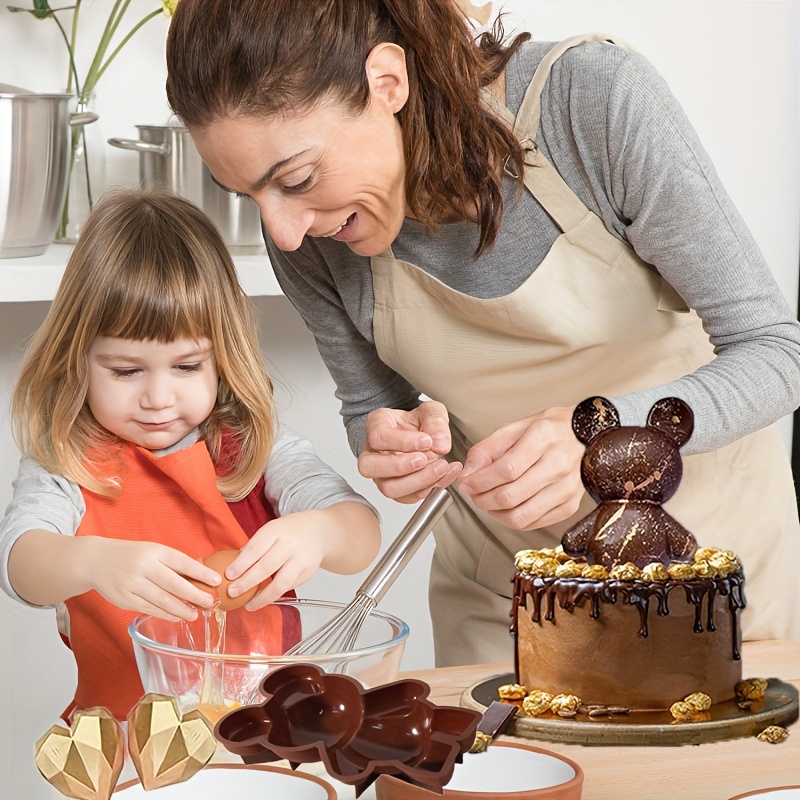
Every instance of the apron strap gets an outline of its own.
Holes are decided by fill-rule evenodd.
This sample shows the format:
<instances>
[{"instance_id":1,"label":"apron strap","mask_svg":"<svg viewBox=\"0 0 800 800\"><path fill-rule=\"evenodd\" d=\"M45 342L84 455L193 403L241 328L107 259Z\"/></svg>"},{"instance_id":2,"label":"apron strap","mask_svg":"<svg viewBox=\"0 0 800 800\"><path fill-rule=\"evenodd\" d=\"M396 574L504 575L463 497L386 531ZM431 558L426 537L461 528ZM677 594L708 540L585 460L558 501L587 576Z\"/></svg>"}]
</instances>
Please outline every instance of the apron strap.
<instances>
[{"instance_id":1,"label":"apron strap","mask_svg":"<svg viewBox=\"0 0 800 800\"><path fill-rule=\"evenodd\" d=\"M595 41L608 42L627 47L620 39L604 34L594 33L574 36L558 43L547 53L538 66L524 96L516 117L489 93L485 92L486 99L496 113L508 123L528 153L528 163L523 178L526 187L563 232L567 232L579 224L590 212L584 204L561 177L557 171L539 151L535 142L541 115L541 95L554 62L568 50L583 43ZM609 252L599 254L604 257L610 256L614 247L610 241Z\"/></svg>"},{"instance_id":2,"label":"apron strap","mask_svg":"<svg viewBox=\"0 0 800 800\"><path fill-rule=\"evenodd\" d=\"M541 115L541 95L553 65L558 58L570 49L586 42L606 42L615 44L626 49L631 49L625 42L614 36L598 33L587 33L578 35L565 39L554 46L544 57L538 66L524 96L515 120L515 130L519 133L529 136L535 141Z\"/></svg>"}]
</instances>

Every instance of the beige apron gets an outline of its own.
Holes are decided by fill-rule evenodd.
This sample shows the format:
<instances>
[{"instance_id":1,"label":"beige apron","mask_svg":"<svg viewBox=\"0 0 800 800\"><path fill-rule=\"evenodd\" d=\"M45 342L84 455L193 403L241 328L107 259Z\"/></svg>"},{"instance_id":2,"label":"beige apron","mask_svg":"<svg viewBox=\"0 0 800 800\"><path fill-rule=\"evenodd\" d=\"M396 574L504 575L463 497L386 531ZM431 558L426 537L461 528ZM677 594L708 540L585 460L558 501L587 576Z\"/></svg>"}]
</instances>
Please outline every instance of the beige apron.
<instances>
[{"instance_id":1,"label":"beige apron","mask_svg":"<svg viewBox=\"0 0 800 800\"><path fill-rule=\"evenodd\" d=\"M390 251L371 259L374 288L374 334L379 357L420 391L448 407L454 436L454 455L462 461L468 449L501 426L553 406L573 406L589 395L614 396L673 381L714 359L712 347L696 313L688 309L674 289L635 255L631 248L608 232L600 218L588 210L537 150L524 177L526 186L563 231L541 264L521 286L507 296L481 300L456 291L412 264L395 259ZM748 605L741 620L745 639L800 638L800 596L795 575L800 558L800 527L787 453L773 425L717 451L685 457L683 483L665 507L705 545L734 550L744 562ZM437 666L511 660L513 644L508 632L514 553L519 549L557 546L563 532L595 506L585 494L579 511L564 523L529 532L510 530L460 497L435 529L436 547L431 570L430 598ZM564 51L587 38L576 37L555 47L537 69L515 121L517 138L533 140L538 127L540 95L552 64Z\"/></svg>"}]
</instances>

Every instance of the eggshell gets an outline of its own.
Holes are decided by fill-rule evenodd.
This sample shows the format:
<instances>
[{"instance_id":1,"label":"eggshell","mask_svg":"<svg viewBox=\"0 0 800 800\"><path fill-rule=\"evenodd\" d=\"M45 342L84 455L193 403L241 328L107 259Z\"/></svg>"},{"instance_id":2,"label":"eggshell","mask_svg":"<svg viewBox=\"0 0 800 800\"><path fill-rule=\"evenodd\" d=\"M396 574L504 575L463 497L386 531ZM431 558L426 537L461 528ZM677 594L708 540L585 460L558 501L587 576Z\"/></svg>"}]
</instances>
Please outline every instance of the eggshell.
<instances>
[{"instance_id":1,"label":"eggshell","mask_svg":"<svg viewBox=\"0 0 800 800\"><path fill-rule=\"evenodd\" d=\"M234 598L230 597L227 591L231 581L225 577L225 570L235 559L240 551L233 549L216 552L202 560L203 564L218 573L223 580L216 588L201 582L193 580L191 582L200 588L210 593L220 601L218 606L221 610L226 611L241 607L251 600L264 584L259 585Z\"/></svg>"}]
</instances>

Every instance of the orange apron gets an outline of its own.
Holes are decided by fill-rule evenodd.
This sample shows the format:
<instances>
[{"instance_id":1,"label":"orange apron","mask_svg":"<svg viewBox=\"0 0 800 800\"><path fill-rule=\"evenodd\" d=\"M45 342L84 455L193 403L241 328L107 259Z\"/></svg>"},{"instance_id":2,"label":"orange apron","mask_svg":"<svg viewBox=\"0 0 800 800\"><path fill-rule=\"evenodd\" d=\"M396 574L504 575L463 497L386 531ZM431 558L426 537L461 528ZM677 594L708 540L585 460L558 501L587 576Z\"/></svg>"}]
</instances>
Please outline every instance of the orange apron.
<instances>
[{"instance_id":1,"label":"orange apron","mask_svg":"<svg viewBox=\"0 0 800 800\"><path fill-rule=\"evenodd\" d=\"M245 512L225 502L216 485L217 474L205 444L202 440L186 448L158 458L142 447L128 445L122 452L124 468L124 489L119 495L109 498L83 489L86 511L76 536L105 536L128 541L152 541L167 545L200 560L221 549L240 549L258 528L274 517L264 502L260 520L252 498L253 493L264 489L261 481L242 503L246 508ZM78 684L73 702L62 716L67 720L74 710L104 706L118 719L123 720L144 693L127 627L138 613L116 607L93 590L65 601L69 616L69 644L77 662ZM281 652L283 633L280 628L273 631L275 650ZM245 531L236 516L253 529Z\"/></svg>"}]
</instances>

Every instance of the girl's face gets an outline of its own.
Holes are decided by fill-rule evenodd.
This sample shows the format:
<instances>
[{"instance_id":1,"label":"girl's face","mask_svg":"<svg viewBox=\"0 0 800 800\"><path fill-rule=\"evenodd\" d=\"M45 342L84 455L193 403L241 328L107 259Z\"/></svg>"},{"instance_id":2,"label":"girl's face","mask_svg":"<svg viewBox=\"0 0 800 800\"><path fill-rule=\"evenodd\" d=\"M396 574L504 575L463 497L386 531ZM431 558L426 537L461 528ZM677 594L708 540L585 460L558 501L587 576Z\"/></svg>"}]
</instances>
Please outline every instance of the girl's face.
<instances>
[{"instance_id":1,"label":"girl's face","mask_svg":"<svg viewBox=\"0 0 800 800\"><path fill-rule=\"evenodd\" d=\"M89 371L87 404L98 423L116 436L150 450L164 449L178 442L207 418L215 406L217 397L218 373L211 343L208 339L196 341L181 338L167 344L149 340L142 341L100 336L96 338L88 351Z\"/></svg>"},{"instance_id":2,"label":"girl's face","mask_svg":"<svg viewBox=\"0 0 800 800\"><path fill-rule=\"evenodd\" d=\"M376 45L365 60L365 73L369 87L369 101L364 111L354 115L343 104L328 99L307 110L257 117L223 117L202 130L191 131L196 147L217 182L231 191L250 196L259 206L262 220L271 239L285 252L297 249L305 236L334 238L345 243L356 254L370 256L385 252L400 230L406 213L404 178L405 164L401 129L396 117L408 98L408 80L403 49L395 44L383 43Z\"/></svg>"}]
</instances>

